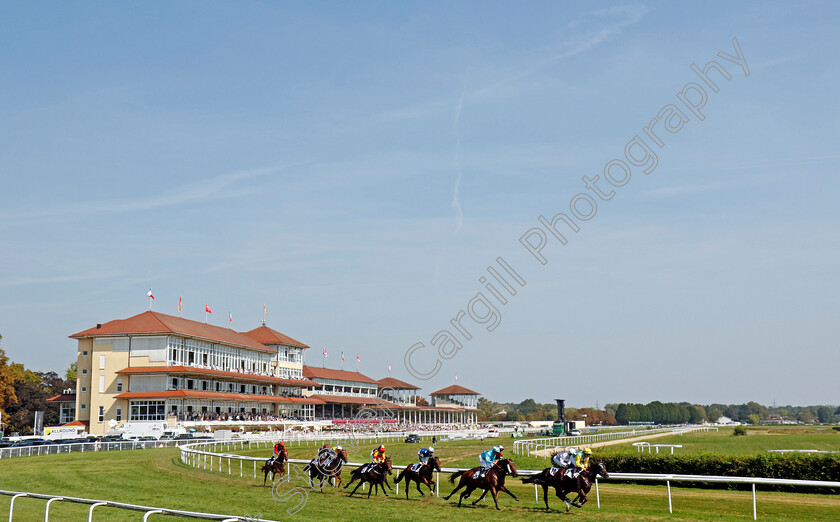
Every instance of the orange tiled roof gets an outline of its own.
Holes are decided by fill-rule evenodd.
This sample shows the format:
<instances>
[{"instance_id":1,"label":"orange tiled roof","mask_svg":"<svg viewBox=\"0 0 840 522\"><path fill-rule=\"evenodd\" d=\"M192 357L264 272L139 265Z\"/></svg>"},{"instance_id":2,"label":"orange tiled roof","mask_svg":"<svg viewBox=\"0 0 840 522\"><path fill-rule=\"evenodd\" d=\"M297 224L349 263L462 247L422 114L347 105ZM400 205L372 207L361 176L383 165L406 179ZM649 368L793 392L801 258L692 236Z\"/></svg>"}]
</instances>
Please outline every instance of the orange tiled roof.
<instances>
[{"instance_id":1,"label":"orange tiled roof","mask_svg":"<svg viewBox=\"0 0 840 522\"><path fill-rule=\"evenodd\" d=\"M405 382L391 377L387 377L377 381L380 388L389 388L397 390L400 389L419 390L420 388L411 384Z\"/></svg>"},{"instance_id":2,"label":"orange tiled roof","mask_svg":"<svg viewBox=\"0 0 840 522\"><path fill-rule=\"evenodd\" d=\"M303 366L303 376L310 379L314 378L318 378L339 380L361 382L376 384L378 382L358 372L354 372L332 369L320 368L309 366Z\"/></svg>"},{"instance_id":3,"label":"orange tiled roof","mask_svg":"<svg viewBox=\"0 0 840 522\"><path fill-rule=\"evenodd\" d=\"M224 371L204 368L181 366L157 366L155 367L131 367L122 369L116 372L119 374L152 374L159 373L212 375L232 378L240 380L252 381L302 387L315 386L319 386L318 382L307 380L286 379L271 376Z\"/></svg>"},{"instance_id":4,"label":"orange tiled roof","mask_svg":"<svg viewBox=\"0 0 840 522\"><path fill-rule=\"evenodd\" d=\"M458 385L453 385L432 393L430 395L481 395L476 392L463 387Z\"/></svg>"},{"instance_id":5,"label":"orange tiled roof","mask_svg":"<svg viewBox=\"0 0 840 522\"><path fill-rule=\"evenodd\" d=\"M266 326L264 325L247 332L243 332L243 334L264 345L285 345L303 348L308 348L308 346L296 340Z\"/></svg>"},{"instance_id":6,"label":"orange tiled roof","mask_svg":"<svg viewBox=\"0 0 840 522\"><path fill-rule=\"evenodd\" d=\"M263 395L243 394L194 390L167 390L169 391L145 392L125 392L114 397L119 399L160 398L187 397L192 398L218 399L244 401L283 403L294 403L323 404L321 400L310 398L300 398Z\"/></svg>"},{"instance_id":7,"label":"orange tiled roof","mask_svg":"<svg viewBox=\"0 0 840 522\"><path fill-rule=\"evenodd\" d=\"M152 311L147 311L129 318L111 321L103 324L99 327L94 327L69 336L71 338L84 338L88 337L128 335L133 334L179 334L209 341L274 353L275 351L247 336L230 329Z\"/></svg>"},{"instance_id":8,"label":"orange tiled roof","mask_svg":"<svg viewBox=\"0 0 840 522\"><path fill-rule=\"evenodd\" d=\"M67 427L80 426L85 427L89 424L87 423L82 421L76 420L74 420L63 425L63 427Z\"/></svg>"},{"instance_id":9,"label":"orange tiled roof","mask_svg":"<svg viewBox=\"0 0 840 522\"><path fill-rule=\"evenodd\" d=\"M62 395L57 395L48 399L47 398L47 402L75 402L76 398L76 394L60 394Z\"/></svg>"}]
</instances>

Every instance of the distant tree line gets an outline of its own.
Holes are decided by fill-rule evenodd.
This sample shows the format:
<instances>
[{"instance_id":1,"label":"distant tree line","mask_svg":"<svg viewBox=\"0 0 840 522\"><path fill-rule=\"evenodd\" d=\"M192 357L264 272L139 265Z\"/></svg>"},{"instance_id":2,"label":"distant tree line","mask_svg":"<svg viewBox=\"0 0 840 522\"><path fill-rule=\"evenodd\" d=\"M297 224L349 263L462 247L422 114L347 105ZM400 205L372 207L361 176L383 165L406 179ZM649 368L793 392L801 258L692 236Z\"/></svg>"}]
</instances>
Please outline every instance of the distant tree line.
<instances>
[{"instance_id":1,"label":"distant tree line","mask_svg":"<svg viewBox=\"0 0 840 522\"><path fill-rule=\"evenodd\" d=\"M585 420L587 425L627 425L633 423L672 424L714 422L724 416L738 422L755 424L769 420L770 415L779 415L782 420L809 423L813 422L828 423L837 423L840 418L840 407L828 405L768 407L753 401L742 404L718 404L700 405L687 402L678 403L654 401L646 404L634 403L614 403L606 404L603 409L566 407L566 420ZM538 403L530 398L518 403L497 403L480 396L478 403L480 421L555 421L557 411L555 403Z\"/></svg>"},{"instance_id":2,"label":"distant tree line","mask_svg":"<svg viewBox=\"0 0 840 522\"><path fill-rule=\"evenodd\" d=\"M724 416L738 422L756 424L768 420L771 415L779 415L782 420L809 423L816 421L823 423L836 423L840 414L838 406L768 407L753 401L743 404L722 404L698 405L685 402L677 403L665 403L654 401L647 404L622 403L605 405L607 411L613 410L616 421L620 424L642 423L667 424L714 422Z\"/></svg>"},{"instance_id":3,"label":"distant tree line","mask_svg":"<svg viewBox=\"0 0 840 522\"><path fill-rule=\"evenodd\" d=\"M23 435L32 433L36 411L44 411L44 425L56 425L59 421L58 407L50 405L47 401L50 397L60 394L67 388L75 388L75 370L72 365L64 379L54 372L34 372L25 368L22 364L10 362L3 349L0 349L0 409L5 433L18 432Z\"/></svg>"}]
</instances>

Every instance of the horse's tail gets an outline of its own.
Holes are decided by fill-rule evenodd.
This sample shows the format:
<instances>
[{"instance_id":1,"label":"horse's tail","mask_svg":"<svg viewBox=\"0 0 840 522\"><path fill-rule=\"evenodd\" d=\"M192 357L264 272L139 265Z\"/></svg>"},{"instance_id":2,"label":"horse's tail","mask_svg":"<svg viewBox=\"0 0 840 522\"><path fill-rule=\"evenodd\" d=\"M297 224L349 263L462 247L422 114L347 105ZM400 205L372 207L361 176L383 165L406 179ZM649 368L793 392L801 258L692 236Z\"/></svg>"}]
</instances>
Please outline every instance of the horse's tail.
<instances>
[{"instance_id":1,"label":"horse's tail","mask_svg":"<svg viewBox=\"0 0 840 522\"><path fill-rule=\"evenodd\" d=\"M270 469L268 465L263 465L261 469L261 472L266 472L270 470Z\"/></svg>"},{"instance_id":2,"label":"horse's tail","mask_svg":"<svg viewBox=\"0 0 840 522\"><path fill-rule=\"evenodd\" d=\"M454 473L449 477L449 482L453 484L454 484L457 479L466 472L466 470L462 470Z\"/></svg>"},{"instance_id":3,"label":"horse's tail","mask_svg":"<svg viewBox=\"0 0 840 522\"><path fill-rule=\"evenodd\" d=\"M395 479L394 481L395 483L399 483L403 477L406 472L408 468L406 468L401 471Z\"/></svg>"},{"instance_id":4,"label":"horse's tail","mask_svg":"<svg viewBox=\"0 0 840 522\"><path fill-rule=\"evenodd\" d=\"M536 483L540 478L540 474L536 474L521 479L523 484L527 484Z\"/></svg>"}]
</instances>

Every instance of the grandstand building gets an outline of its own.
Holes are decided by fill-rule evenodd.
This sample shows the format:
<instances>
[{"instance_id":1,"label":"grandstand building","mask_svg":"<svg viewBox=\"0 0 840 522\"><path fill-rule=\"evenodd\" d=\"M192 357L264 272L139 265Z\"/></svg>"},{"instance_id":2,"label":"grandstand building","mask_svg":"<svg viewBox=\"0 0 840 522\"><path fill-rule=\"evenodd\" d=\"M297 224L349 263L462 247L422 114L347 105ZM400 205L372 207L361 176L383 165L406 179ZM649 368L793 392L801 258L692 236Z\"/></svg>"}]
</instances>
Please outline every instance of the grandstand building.
<instances>
[{"instance_id":1,"label":"grandstand building","mask_svg":"<svg viewBox=\"0 0 840 522\"><path fill-rule=\"evenodd\" d=\"M148 311L124 320L111 321L69 336L78 340L76 417L91 434L105 434L110 422L166 422L171 425L207 422L264 421L283 418L312 419L314 405L320 401L305 397L305 390L318 384L302 377L302 363L277 360L282 347L288 360L290 352L306 346L264 326L245 334L229 329L155 312ZM300 378L283 378L276 375L296 375ZM263 345L257 338L270 342Z\"/></svg>"},{"instance_id":2,"label":"grandstand building","mask_svg":"<svg viewBox=\"0 0 840 522\"><path fill-rule=\"evenodd\" d=\"M476 421L478 393L459 386L451 386L432 394L430 405L421 399L416 386L390 377L377 381L358 372L304 366L303 359L308 346L264 325L243 333L150 310L129 318L100 324L69 336L78 341L77 394L55 397L52 402L61 403L61 419L83 426L89 433L99 435L126 423L155 423L204 430L228 427L262 429L310 421L352 422L360 418L377 417L383 421L416 424L471 423Z\"/></svg>"}]
</instances>

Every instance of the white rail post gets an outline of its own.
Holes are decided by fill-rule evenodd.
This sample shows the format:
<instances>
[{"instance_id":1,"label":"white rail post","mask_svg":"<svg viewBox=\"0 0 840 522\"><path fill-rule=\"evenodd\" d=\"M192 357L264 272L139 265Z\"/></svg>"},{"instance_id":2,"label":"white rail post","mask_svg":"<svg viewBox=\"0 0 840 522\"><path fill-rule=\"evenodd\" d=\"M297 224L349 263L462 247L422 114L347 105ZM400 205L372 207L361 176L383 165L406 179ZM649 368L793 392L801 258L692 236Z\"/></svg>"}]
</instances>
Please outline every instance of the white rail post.
<instances>
[{"instance_id":1,"label":"white rail post","mask_svg":"<svg viewBox=\"0 0 840 522\"><path fill-rule=\"evenodd\" d=\"M666 481L668 495L669 513L672 513L672 501L671 494L670 481Z\"/></svg>"},{"instance_id":2,"label":"white rail post","mask_svg":"<svg viewBox=\"0 0 840 522\"><path fill-rule=\"evenodd\" d=\"M91 505L89 512L88 522L92 522L92 517L94 508L98 506L108 505L107 504L107 502L98 502ZM10 521L11 522L11 518Z\"/></svg>"},{"instance_id":3,"label":"white rail post","mask_svg":"<svg viewBox=\"0 0 840 522\"><path fill-rule=\"evenodd\" d=\"M439 472L436 472L436 494L435 492L436 497L439 497L439 482L440 484Z\"/></svg>"},{"instance_id":4,"label":"white rail post","mask_svg":"<svg viewBox=\"0 0 840 522\"><path fill-rule=\"evenodd\" d=\"M49 512L50 504L54 501L59 500L63 500L63 497L55 497L50 499L49 499L46 504L45 513L45 522L48 522L49 518Z\"/></svg>"},{"instance_id":5,"label":"white rail post","mask_svg":"<svg viewBox=\"0 0 840 522\"><path fill-rule=\"evenodd\" d=\"M159 509L158 510L154 510L148 511L144 514L143 518L143 522L147 522L150 515L164 513L164 511Z\"/></svg>"},{"instance_id":6,"label":"white rail post","mask_svg":"<svg viewBox=\"0 0 840 522\"><path fill-rule=\"evenodd\" d=\"M256 479L256 461L253 461L254 473L254 479Z\"/></svg>"},{"instance_id":7,"label":"white rail post","mask_svg":"<svg viewBox=\"0 0 840 522\"><path fill-rule=\"evenodd\" d=\"M535 504L539 505L538 493L537 484L535 483L534 482L535 500Z\"/></svg>"},{"instance_id":8,"label":"white rail post","mask_svg":"<svg viewBox=\"0 0 840 522\"><path fill-rule=\"evenodd\" d=\"M752 490L753 512L753 520L757 520L756 498L756 486L754 482L752 485Z\"/></svg>"},{"instance_id":9,"label":"white rail post","mask_svg":"<svg viewBox=\"0 0 840 522\"><path fill-rule=\"evenodd\" d=\"M599 490L599 486L597 476L595 480L596 496L597 508L600 509L600 503Z\"/></svg>"},{"instance_id":10,"label":"white rail post","mask_svg":"<svg viewBox=\"0 0 840 522\"><path fill-rule=\"evenodd\" d=\"M9 513L9 522L12 522L13 511L14 505L15 500L19 497L25 497L29 495L26 493L20 493L13 496L10 502Z\"/></svg>"}]
</instances>

